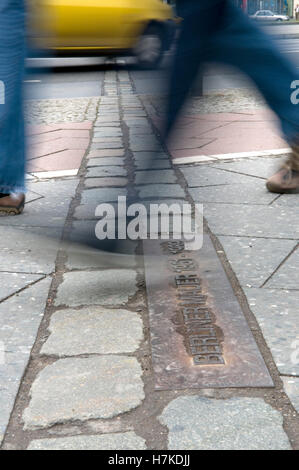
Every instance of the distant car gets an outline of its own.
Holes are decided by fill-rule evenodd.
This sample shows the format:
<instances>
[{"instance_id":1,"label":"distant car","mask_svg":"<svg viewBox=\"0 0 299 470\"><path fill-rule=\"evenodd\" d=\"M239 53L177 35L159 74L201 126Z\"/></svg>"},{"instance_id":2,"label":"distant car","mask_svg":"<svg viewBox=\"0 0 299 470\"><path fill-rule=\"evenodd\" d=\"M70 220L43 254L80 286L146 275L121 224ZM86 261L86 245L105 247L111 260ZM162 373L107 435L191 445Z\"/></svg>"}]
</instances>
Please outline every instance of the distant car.
<instances>
[{"instance_id":1,"label":"distant car","mask_svg":"<svg viewBox=\"0 0 299 470\"><path fill-rule=\"evenodd\" d=\"M269 22L273 21L280 22L284 21L288 21L290 20L289 16L276 14L269 10L260 10L255 13L256 14L249 16L253 19L257 21L269 21Z\"/></svg>"}]
</instances>

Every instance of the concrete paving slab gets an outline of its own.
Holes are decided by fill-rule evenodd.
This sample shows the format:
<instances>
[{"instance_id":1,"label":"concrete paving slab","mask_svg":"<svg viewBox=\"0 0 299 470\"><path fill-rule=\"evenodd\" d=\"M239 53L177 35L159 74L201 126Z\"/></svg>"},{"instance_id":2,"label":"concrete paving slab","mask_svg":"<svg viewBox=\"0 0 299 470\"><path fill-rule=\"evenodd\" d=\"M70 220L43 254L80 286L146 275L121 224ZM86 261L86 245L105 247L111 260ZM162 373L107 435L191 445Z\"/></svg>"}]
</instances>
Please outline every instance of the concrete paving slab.
<instances>
[{"instance_id":1,"label":"concrete paving slab","mask_svg":"<svg viewBox=\"0 0 299 470\"><path fill-rule=\"evenodd\" d=\"M2 355L3 363L0 363L0 398L1 402L0 413L0 442L1 442L10 417L21 380L23 376L29 360L31 350L35 341L39 326L42 319L50 286L51 279L47 278L28 288L0 304L0 341L3 348Z\"/></svg>"},{"instance_id":2,"label":"concrete paving slab","mask_svg":"<svg viewBox=\"0 0 299 470\"><path fill-rule=\"evenodd\" d=\"M52 273L55 269L55 262L60 241L62 234L62 227L55 228L23 227L9 227L0 225L0 262L2 271L19 273L46 274Z\"/></svg>"},{"instance_id":3,"label":"concrete paving slab","mask_svg":"<svg viewBox=\"0 0 299 470\"><path fill-rule=\"evenodd\" d=\"M211 167L251 176L255 176L259 178L267 179L275 173L280 166L285 160L285 157L277 158L260 158L248 159L240 161L235 161L223 163L214 163Z\"/></svg>"},{"instance_id":4,"label":"concrete paving slab","mask_svg":"<svg viewBox=\"0 0 299 470\"><path fill-rule=\"evenodd\" d=\"M213 233L217 235L226 235L243 236L267 238L273 238L277 239L282 238L298 240L299 226L299 208L285 208L269 206L248 205L236 204L220 204L206 203L204 206L204 216L207 220L210 228ZM291 220L292 224L287 222Z\"/></svg>"},{"instance_id":5,"label":"concrete paving slab","mask_svg":"<svg viewBox=\"0 0 299 470\"><path fill-rule=\"evenodd\" d=\"M172 401L164 410L160 418L161 423L169 428L169 450L176 450L182 449L187 450L292 450L288 438L283 429L283 416L260 398L233 398L226 400L216 400L194 396L183 396Z\"/></svg>"},{"instance_id":6,"label":"concrete paving slab","mask_svg":"<svg viewBox=\"0 0 299 470\"><path fill-rule=\"evenodd\" d=\"M285 259L295 246L297 242L293 240L284 240L264 238L236 237L220 236L219 239L223 247L228 260L238 279L241 285L245 287L261 287L262 285L277 268L281 262Z\"/></svg>"},{"instance_id":7,"label":"concrete paving slab","mask_svg":"<svg viewBox=\"0 0 299 470\"><path fill-rule=\"evenodd\" d=\"M290 399L297 413L299 413L299 378L289 377L282 377L283 385L284 383L284 388L286 393ZM298 350L293 352L296 354L296 359L299 363L299 342L298 340L297 346Z\"/></svg>"},{"instance_id":8,"label":"concrete paving slab","mask_svg":"<svg viewBox=\"0 0 299 470\"><path fill-rule=\"evenodd\" d=\"M32 386L30 391L31 399L30 403L23 413L23 418L26 429L46 428L55 424L77 421L86 421L90 419L108 419L134 409L140 405L144 397L143 384L141 379L142 371L140 365L134 357L118 356L103 356L101 357L77 358L61 359L43 369L39 374Z\"/></svg>"},{"instance_id":9,"label":"concrete paving slab","mask_svg":"<svg viewBox=\"0 0 299 470\"><path fill-rule=\"evenodd\" d=\"M27 287L29 285L43 278L43 276L36 274L12 273L0 272L0 303L4 299Z\"/></svg>"},{"instance_id":10,"label":"concrete paving slab","mask_svg":"<svg viewBox=\"0 0 299 470\"><path fill-rule=\"evenodd\" d=\"M295 375L299 376L299 361L294 360L294 349L299 336L298 313L298 292L268 289L244 288L249 305L259 324L265 339L270 349L275 362L280 373L286 375Z\"/></svg>"},{"instance_id":11,"label":"concrete paving slab","mask_svg":"<svg viewBox=\"0 0 299 470\"><path fill-rule=\"evenodd\" d=\"M192 188L189 189L189 193L195 202L206 203L234 203L237 201L238 203L247 204L268 205L276 199L277 195L268 192L266 188L263 180L257 180L256 181L239 184L234 184L215 186Z\"/></svg>"},{"instance_id":12,"label":"concrete paving slab","mask_svg":"<svg viewBox=\"0 0 299 470\"><path fill-rule=\"evenodd\" d=\"M256 178L249 176L241 175L237 173L230 172L218 169L211 166L199 165L201 166L194 166L186 168L182 167L181 170L185 177L187 181L189 187L200 187L211 186L239 184L239 185L249 183L256 180Z\"/></svg>"},{"instance_id":13,"label":"concrete paving slab","mask_svg":"<svg viewBox=\"0 0 299 470\"><path fill-rule=\"evenodd\" d=\"M299 301L299 249L297 249L285 262L277 271L269 281L267 282L266 287L269 288L289 289L293 289L298 291L298 303Z\"/></svg>"},{"instance_id":14,"label":"concrete paving slab","mask_svg":"<svg viewBox=\"0 0 299 470\"><path fill-rule=\"evenodd\" d=\"M78 179L56 180L57 179L48 181L31 183L30 187L35 192L44 196L45 197L26 204L24 212L17 217L0 217L0 225L7 225L9 220L9 226L46 227L52 228L63 226L68 212L70 203L77 187L78 183Z\"/></svg>"}]
</instances>

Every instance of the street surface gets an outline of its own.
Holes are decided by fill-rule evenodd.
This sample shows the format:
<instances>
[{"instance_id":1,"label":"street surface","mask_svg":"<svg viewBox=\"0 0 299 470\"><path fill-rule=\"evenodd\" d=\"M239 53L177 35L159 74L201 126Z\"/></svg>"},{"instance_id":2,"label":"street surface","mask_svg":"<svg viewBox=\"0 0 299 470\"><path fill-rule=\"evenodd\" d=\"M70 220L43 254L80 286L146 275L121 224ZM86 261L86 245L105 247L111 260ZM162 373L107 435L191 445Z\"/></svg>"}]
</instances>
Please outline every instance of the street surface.
<instances>
[{"instance_id":1,"label":"street surface","mask_svg":"<svg viewBox=\"0 0 299 470\"><path fill-rule=\"evenodd\" d=\"M0 398L0 441L2 449L50 449L167 450L217 449L280 450L299 449L299 329L298 321L299 235L298 194L277 195L266 192L265 181L283 161L290 149L277 132L276 120L263 101L240 75L213 66L206 71L204 97L193 96L178 127L175 137L166 149L159 135L165 102L163 90L166 65L157 73L138 71L125 60L47 59L56 70L29 76L26 112L28 143L28 191L25 211L20 217L0 217ZM150 251L150 243L123 241L117 252L101 251L81 243L95 236L96 207L103 202L115 205L120 195L148 205L152 202L203 204L204 242L202 249L191 254L178 243L158 243L159 257ZM299 68L298 41L282 40L282 46ZM203 338L215 354L209 355L210 365L195 363L203 357L196 353L202 344ZM182 308L182 285L195 284L195 300L185 295L186 306ZM195 333L189 315L197 309L205 317ZM167 341L159 341L160 324L164 328ZM189 378L176 374L175 370L186 370Z\"/></svg>"}]
</instances>

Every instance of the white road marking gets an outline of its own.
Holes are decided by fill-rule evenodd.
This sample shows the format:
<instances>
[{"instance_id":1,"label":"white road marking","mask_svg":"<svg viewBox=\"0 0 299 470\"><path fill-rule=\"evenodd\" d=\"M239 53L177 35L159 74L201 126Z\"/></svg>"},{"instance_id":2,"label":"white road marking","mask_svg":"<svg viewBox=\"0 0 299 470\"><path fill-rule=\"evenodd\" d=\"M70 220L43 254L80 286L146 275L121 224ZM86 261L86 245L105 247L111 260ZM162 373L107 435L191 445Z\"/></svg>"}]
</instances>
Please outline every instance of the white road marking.
<instances>
[{"instance_id":1,"label":"white road marking","mask_svg":"<svg viewBox=\"0 0 299 470\"><path fill-rule=\"evenodd\" d=\"M173 165L184 165L198 163L205 163L221 161L226 160L235 160L243 158L265 157L278 156L288 154L291 152L291 148L286 148L282 149L277 149L262 151L241 152L237 153L232 153L213 155L204 155L176 158L173 159Z\"/></svg>"}]
</instances>

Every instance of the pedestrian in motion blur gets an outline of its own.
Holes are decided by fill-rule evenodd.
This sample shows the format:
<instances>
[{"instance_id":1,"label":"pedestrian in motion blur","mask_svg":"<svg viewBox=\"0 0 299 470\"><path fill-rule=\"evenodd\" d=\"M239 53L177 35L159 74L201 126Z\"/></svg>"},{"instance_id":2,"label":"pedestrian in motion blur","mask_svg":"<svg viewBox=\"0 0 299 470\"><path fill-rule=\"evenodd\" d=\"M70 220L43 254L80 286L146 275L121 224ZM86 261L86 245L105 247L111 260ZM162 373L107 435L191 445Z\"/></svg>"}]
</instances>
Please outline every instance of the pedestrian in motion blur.
<instances>
[{"instance_id":1,"label":"pedestrian in motion blur","mask_svg":"<svg viewBox=\"0 0 299 470\"><path fill-rule=\"evenodd\" d=\"M1 89L0 112L0 215L14 215L19 214L23 211L25 199L25 185L24 181L25 173L25 154L22 86L24 75L25 47L25 9L24 0L0 0L0 81Z\"/></svg>"},{"instance_id":2,"label":"pedestrian in motion blur","mask_svg":"<svg viewBox=\"0 0 299 470\"><path fill-rule=\"evenodd\" d=\"M299 108L291 100L291 85L297 77L295 70L292 66L282 55L268 36L264 33L238 8L229 0L177 0L177 13L183 18L182 25L171 75L167 115L165 126L165 137L168 138L202 64L209 61L218 62L235 66L244 72L252 79L272 110L276 113L280 121L283 133L292 150L291 156L280 170L266 182L269 191L281 193L299 189Z\"/></svg>"}]
</instances>

